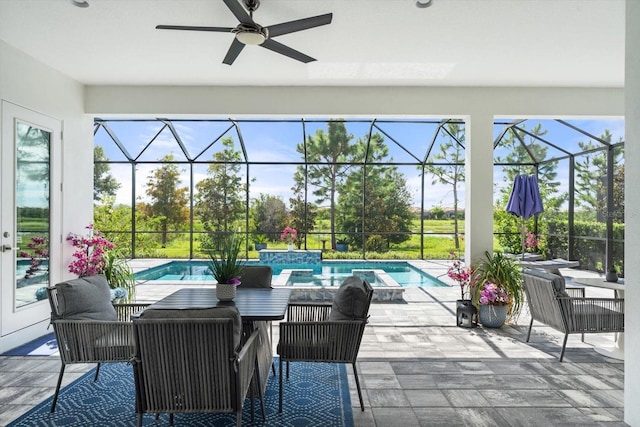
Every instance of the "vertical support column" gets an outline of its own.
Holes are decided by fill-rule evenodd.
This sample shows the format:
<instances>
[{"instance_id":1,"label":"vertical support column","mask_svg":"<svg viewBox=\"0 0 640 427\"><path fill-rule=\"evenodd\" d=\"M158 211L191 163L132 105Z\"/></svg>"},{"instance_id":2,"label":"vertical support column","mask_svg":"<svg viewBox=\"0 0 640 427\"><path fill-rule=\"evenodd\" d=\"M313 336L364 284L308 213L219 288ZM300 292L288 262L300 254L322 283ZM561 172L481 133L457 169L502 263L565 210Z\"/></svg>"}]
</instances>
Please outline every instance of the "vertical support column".
<instances>
[{"instance_id":1,"label":"vertical support column","mask_svg":"<svg viewBox=\"0 0 640 427\"><path fill-rule=\"evenodd\" d=\"M466 186L465 197L465 259L468 265L475 260L481 258L485 251L493 251L493 116L485 112L475 113L465 120L466 137L465 168L465 182Z\"/></svg>"},{"instance_id":2,"label":"vertical support column","mask_svg":"<svg viewBox=\"0 0 640 427\"><path fill-rule=\"evenodd\" d=\"M636 183L640 182L640 25L640 3L636 0L627 0L625 4L626 11L625 28L626 33L625 84L625 289L625 332L626 336L625 357L624 407L624 421L631 426L640 426L640 407L637 403L637 398L640 394L640 365L637 358L640 353L640 310L634 309L640 302L640 238L640 195Z\"/></svg>"}]
</instances>

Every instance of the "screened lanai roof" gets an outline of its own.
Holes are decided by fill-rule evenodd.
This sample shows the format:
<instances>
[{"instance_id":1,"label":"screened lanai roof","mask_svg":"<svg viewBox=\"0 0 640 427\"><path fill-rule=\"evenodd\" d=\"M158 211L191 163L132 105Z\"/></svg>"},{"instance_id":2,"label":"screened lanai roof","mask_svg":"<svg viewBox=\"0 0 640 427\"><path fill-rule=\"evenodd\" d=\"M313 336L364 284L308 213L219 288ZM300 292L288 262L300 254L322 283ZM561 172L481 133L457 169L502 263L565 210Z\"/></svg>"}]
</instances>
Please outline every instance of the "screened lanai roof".
<instances>
[{"instance_id":1,"label":"screened lanai roof","mask_svg":"<svg viewBox=\"0 0 640 427\"><path fill-rule=\"evenodd\" d=\"M219 141L228 136L237 141L242 153L242 161L255 164L274 163L298 164L305 161L292 147L307 140L318 131L326 129L329 119L229 119L106 119L96 118L95 123L95 144L107 147L112 146L114 150L107 150L110 162L158 162L161 153L172 153L176 162L211 162L212 154L220 149ZM532 164L563 159L623 143L624 119L567 120L563 119L495 119L494 124L494 159L496 164L514 164L505 161L516 145L522 146L527 156L517 161L524 164ZM382 135L390 148L392 158L390 162L397 165L442 164L443 160L437 156L452 139L461 147L465 146L464 137L450 133L447 125L456 125L464 129L464 121L457 119L375 119L331 119L342 121L354 140L378 133ZM545 146L544 154L526 149L533 143ZM265 147L269 147L270 156L265 156Z\"/></svg>"}]
</instances>

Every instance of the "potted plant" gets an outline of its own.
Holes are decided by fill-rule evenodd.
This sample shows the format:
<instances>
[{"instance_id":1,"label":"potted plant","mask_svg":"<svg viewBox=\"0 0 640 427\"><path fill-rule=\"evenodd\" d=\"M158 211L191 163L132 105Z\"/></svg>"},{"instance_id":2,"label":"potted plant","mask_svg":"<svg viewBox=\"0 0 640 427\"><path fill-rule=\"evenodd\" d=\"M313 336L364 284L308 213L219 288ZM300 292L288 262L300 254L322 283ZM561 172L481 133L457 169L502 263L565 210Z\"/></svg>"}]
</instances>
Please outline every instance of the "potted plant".
<instances>
[{"instance_id":1,"label":"potted plant","mask_svg":"<svg viewBox=\"0 0 640 427\"><path fill-rule=\"evenodd\" d=\"M482 312L482 305L506 305L507 315L506 321L514 321L519 315L523 305L525 296L522 281L521 269L514 259L507 257L504 253L498 252L493 254L487 251L484 258L478 261L473 264L470 282L470 288L474 305ZM490 294L496 292L497 303L489 298L485 304L481 304L482 293L483 289L488 286ZM507 299L502 295L503 291Z\"/></svg>"},{"instance_id":2,"label":"potted plant","mask_svg":"<svg viewBox=\"0 0 640 427\"><path fill-rule=\"evenodd\" d=\"M480 307L479 314L479 319L483 326L491 328L499 328L505 323L507 316L509 305L512 299L510 297L503 288L492 282L485 283L480 292L479 303Z\"/></svg>"},{"instance_id":3,"label":"potted plant","mask_svg":"<svg viewBox=\"0 0 640 427\"><path fill-rule=\"evenodd\" d=\"M241 239L234 234L231 234L223 239L220 244L218 253L209 253L210 259L209 268L213 276L217 282L216 289L217 298L223 301L231 301L235 296L236 292L236 288L240 283L239 277L243 264L238 260L241 244Z\"/></svg>"},{"instance_id":4,"label":"potted plant","mask_svg":"<svg viewBox=\"0 0 640 427\"><path fill-rule=\"evenodd\" d=\"M456 308L457 326L470 327L474 327L477 323L477 311L470 298L469 297L468 289L471 275L471 267L463 267L463 262L457 258L454 251L450 251L450 257L453 261L452 265L447 272L448 277L458 283L461 293L461 299L456 301Z\"/></svg>"},{"instance_id":5,"label":"potted plant","mask_svg":"<svg viewBox=\"0 0 640 427\"><path fill-rule=\"evenodd\" d=\"M618 277L617 270L614 264L612 263L609 267L607 274L606 272L605 280L608 282L616 282L618 281Z\"/></svg>"},{"instance_id":6,"label":"potted plant","mask_svg":"<svg viewBox=\"0 0 640 427\"><path fill-rule=\"evenodd\" d=\"M267 236L263 234L258 234L254 236L253 240L255 244L255 248L257 251L262 250L267 248L268 240Z\"/></svg>"},{"instance_id":7,"label":"potted plant","mask_svg":"<svg viewBox=\"0 0 640 427\"><path fill-rule=\"evenodd\" d=\"M336 241L336 250L339 252L348 252L348 240L345 238L341 238Z\"/></svg>"}]
</instances>

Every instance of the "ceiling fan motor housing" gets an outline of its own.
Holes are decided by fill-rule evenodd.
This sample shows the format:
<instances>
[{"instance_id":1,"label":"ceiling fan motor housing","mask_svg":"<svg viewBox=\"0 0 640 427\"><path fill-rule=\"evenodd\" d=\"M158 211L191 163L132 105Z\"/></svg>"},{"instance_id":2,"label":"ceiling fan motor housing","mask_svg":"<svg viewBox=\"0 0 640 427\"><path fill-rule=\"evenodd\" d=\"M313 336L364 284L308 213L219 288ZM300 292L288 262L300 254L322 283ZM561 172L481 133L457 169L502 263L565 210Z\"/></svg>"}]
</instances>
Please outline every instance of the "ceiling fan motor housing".
<instances>
[{"instance_id":1,"label":"ceiling fan motor housing","mask_svg":"<svg viewBox=\"0 0 640 427\"><path fill-rule=\"evenodd\" d=\"M257 10L260 5L260 0L244 0L244 4L247 10L248 10L251 12Z\"/></svg>"}]
</instances>

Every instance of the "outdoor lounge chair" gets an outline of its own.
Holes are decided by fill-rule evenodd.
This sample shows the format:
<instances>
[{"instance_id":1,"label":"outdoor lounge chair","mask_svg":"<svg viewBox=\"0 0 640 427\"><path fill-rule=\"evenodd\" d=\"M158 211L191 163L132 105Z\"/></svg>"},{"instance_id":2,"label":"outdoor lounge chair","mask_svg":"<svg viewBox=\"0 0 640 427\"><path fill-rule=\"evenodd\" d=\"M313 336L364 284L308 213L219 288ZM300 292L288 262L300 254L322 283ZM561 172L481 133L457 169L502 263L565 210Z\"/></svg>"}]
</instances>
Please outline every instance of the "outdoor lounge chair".
<instances>
[{"instance_id":1,"label":"outdoor lounge chair","mask_svg":"<svg viewBox=\"0 0 640 427\"><path fill-rule=\"evenodd\" d=\"M203 309L148 309L134 320L134 332L137 352L134 365L134 372L136 391L136 411L138 415L138 426L142 426L144 413L168 413L172 425L174 413L206 413L229 412L236 414L236 426L241 427L243 405L257 365L258 330L254 331L245 341L242 336L242 324L239 311L234 307L216 307ZM260 393L263 418L265 413L263 397ZM253 418L254 404L251 398L251 413Z\"/></svg>"},{"instance_id":2,"label":"outdoor lounge chair","mask_svg":"<svg viewBox=\"0 0 640 427\"><path fill-rule=\"evenodd\" d=\"M348 363L352 363L361 409L365 411L356 364L358 352L368 318L368 313L374 290L367 281L355 276L351 276L345 280L338 290L332 304L292 303L288 305L287 321L280 323L280 337L277 349L279 356L279 412L282 412L283 400L283 362L287 362L287 380L289 376L289 361Z\"/></svg>"},{"instance_id":3,"label":"outdoor lounge chair","mask_svg":"<svg viewBox=\"0 0 640 427\"><path fill-rule=\"evenodd\" d=\"M93 381L98 379L100 363L129 361L134 354L131 315L144 309L148 304L112 304L108 282L102 274L62 282L46 289L51 308L51 321L56 336L61 362L61 367L51 407L51 412L55 411L58 397L66 365L84 363L98 363Z\"/></svg>"},{"instance_id":4,"label":"outdoor lounge chair","mask_svg":"<svg viewBox=\"0 0 640 427\"><path fill-rule=\"evenodd\" d=\"M596 298L570 297L565 287L564 277L541 271L531 270L525 270L523 274L524 286L531 316L531 320L526 341L529 342L534 320L545 324L565 334L559 359L562 362L569 334L602 333L624 332L624 299L612 298Z\"/></svg>"}]
</instances>

